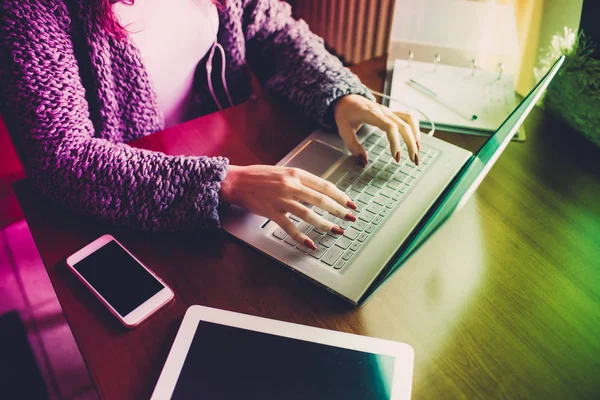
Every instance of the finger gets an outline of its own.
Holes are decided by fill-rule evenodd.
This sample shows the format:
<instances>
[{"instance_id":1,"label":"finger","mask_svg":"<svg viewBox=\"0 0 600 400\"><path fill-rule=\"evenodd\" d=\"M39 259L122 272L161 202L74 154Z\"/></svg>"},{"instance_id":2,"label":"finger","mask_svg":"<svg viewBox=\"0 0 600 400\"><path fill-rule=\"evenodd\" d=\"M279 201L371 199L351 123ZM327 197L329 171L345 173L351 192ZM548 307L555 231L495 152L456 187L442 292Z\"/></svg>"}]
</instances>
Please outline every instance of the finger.
<instances>
[{"instance_id":1,"label":"finger","mask_svg":"<svg viewBox=\"0 0 600 400\"><path fill-rule=\"evenodd\" d=\"M413 112L392 112L397 116L409 124L416 140L417 148L420 152L420 143L421 137L420 124L418 119Z\"/></svg>"},{"instance_id":2,"label":"finger","mask_svg":"<svg viewBox=\"0 0 600 400\"><path fill-rule=\"evenodd\" d=\"M295 195L298 199L310 204L315 205L329 212L339 218L351 221L355 221L357 218L344 207L327 195L319 192L307 186L303 186L295 190ZM349 201L354 205L351 200Z\"/></svg>"},{"instance_id":3,"label":"finger","mask_svg":"<svg viewBox=\"0 0 600 400\"><path fill-rule=\"evenodd\" d=\"M366 123L373 125L386 132L390 146L392 156L398 161L400 153L400 138L398 130L399 130L396 122L387 116L385 114L382 108L375 108L367 111L363 116Z\"/></svg>"},{"instance_id":4,"label":"finger","mask_svg":"<svg viewBox=\"0 0 600 400\"><path fill-rule=\"evenodd\" d=\"M334 200L343 207L347 207L355 210L356 206L352 200L347 194L343 192L332 183L313 174L303 171L300 174L300 180L301 184L325 195ZM343 214L339 217L343 219Z\"/></svg>"},{"instance_id":5,"label":"finger","mask_svg":"<svg viewBox=\"0 0 600 400\"><path fill-rule=\"evenodd\" d=\"M352 155L358 158L360 162L363 166L366 166L368 162L368 157L366 149L362 145L358 140L356 133L350 124L339 127L339 133Z\"/></svg>"},{"instance_id":6,"label":"finger","mask_svg":"<svg viewBox=\"0 0 600 400\"><path fill-rule=\"evenodd\" d=\"M322 231L327 232L331 232L340 235L342 235L344 232L340 227L332 222L325 219L317 214L312 210L308 208L300 203L296 201L290 201L286 206L287 211L298 217Z\"/></svg>"},{"instance_id":7,"label":"finger","mask_svg":"<svg viewBox=\"0 0 600 400\"><path fill-rule=\"evenodd\" d=\"M407 146L409 154L409 158L416 164L419 162L418 157L418 151L416 142L415 135L412 130L408 123L407 123L395 114L390 112L390 118L394 121L397 126L399 132Z\"/></svg>"},{"instance_id":8,"label":"finger","mask_svg":"<svg viewBox=\"0 0 600 400\"><path fill-rule=\"evenodd\" d=\"M281 214L276 217L271 219L278 225L291 237L297 242L303 244L307 247L311 248L312 250L316 250L316 247L314 243L305 233L300 231L290 220L285 214Z\"/></svg>"}]
</instances>

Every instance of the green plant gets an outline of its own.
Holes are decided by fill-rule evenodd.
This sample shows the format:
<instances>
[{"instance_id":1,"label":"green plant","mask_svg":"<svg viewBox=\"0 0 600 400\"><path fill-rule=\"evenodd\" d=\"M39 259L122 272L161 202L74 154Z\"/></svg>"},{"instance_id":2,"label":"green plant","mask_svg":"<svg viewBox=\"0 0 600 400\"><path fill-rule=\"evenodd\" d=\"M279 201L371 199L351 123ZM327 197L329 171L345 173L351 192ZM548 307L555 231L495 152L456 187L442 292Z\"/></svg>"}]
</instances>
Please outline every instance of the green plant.
<instances>
[{"instance_id":1,"label":"green plant","mask_svg":"<svg viewBox=\"0 0 600 400\"><path fill-rule=\"evenodd\" d=\"M567 57L562 69L549 87L542 101L546 109L556 115L591 141L600 147L600 60L596 60L591 56L594 46L583 34L577 35L571 30L565 27L563 34L558 34L554 36L551 44L540 60L534 72L537 79L541 78L559 56L564 53Z\"/></svg>"}]
</instances>

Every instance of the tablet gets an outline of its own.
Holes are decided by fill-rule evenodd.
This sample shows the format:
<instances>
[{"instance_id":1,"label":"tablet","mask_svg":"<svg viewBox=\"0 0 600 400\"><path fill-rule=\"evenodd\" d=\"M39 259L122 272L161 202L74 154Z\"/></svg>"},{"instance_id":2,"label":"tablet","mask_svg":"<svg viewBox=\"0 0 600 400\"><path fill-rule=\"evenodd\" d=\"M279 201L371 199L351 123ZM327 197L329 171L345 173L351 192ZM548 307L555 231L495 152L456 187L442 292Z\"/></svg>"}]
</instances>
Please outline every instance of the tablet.
<instances>
[{"instance_id":1,"label":"tablet","mask_svg":"<svg viewBox=\"0 0 600 400\"><path fill-rule=\"evenodd\" d=\"M410 399L413 367L413 349L406 344L295 324L200 306L192 306L187 311L152 396L151 400L209 399L213 400L248 399L296 399L393 400Z\"/></svg>"}]
</instances>

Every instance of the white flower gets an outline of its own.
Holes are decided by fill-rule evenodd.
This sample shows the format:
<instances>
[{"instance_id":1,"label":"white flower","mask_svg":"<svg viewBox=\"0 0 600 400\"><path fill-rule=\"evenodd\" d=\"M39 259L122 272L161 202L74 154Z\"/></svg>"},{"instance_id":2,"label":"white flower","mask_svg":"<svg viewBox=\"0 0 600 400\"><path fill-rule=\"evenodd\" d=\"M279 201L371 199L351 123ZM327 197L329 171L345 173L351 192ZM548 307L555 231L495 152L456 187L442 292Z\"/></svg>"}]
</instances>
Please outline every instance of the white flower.
<instances>
[{"instance_id":1,"label":"white flower","mask_svg":"<svg viewBox=\"0 0 600 400\"><path fill-rule=\"evenodd\" d=\"M574 50L577 42L577 34L575 30L565 26L562 35L558 33L552 37L551 43L545 51L543 52L538 61L538 65L534 69L534 75L536 80L538 81L542 78L555 62L562 54L568 54Z\"/></svg>"}]
</instances>

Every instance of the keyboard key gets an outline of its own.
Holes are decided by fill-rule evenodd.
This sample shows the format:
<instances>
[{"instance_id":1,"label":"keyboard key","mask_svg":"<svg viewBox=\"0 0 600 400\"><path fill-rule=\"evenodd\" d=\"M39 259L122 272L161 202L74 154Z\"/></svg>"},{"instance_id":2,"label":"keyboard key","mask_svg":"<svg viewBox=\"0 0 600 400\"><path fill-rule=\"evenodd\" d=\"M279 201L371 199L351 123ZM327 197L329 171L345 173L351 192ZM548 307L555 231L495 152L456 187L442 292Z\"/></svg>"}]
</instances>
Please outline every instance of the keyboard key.
<instances>
[{"instance_id":1,"label":"keyboard key","mask_svg":"<svg viewBox=\"0 0 600 400\"><path fill-rule=\"evenodd\" d=\"M334 269L339 270L343 268L347 262L341 259L335 263L334 268Z\"/></svg>"},{"instance_id":2,"label":"keyboard key","mask_svg":"<svg viewBox=\"0 0 600 400\"><path fill-rule=\"evenodd\" d=\"M364 242L368 237L368 234L366 232L362 232L358 237L358 241L360 242Z\"/></svg>"},{"instance_id":3,"label":"keyboard key","mask_svg":"<svg viewBox=\"0 0 600 400\"><path fill-rule=\"evenodd\" d=\"M336 246L333 246L321 259L321 261L329 265L334 265L336 262L340 257L344 251L343 249Z\"/></svg>"},{"instance_id":4,"label":"keyboard key","mask_svg":"<svg viewBox=\"0 0 600 400\"><path fill-rule=\"evenodd\" d=\"M388 188L386 187L380 191L380 194L386 197L391 198L392 198L395 193L396 195L396 192L390 188Z\"/></svg>"},{"instance_id":5,"label":"keyboard key","mask_svg":"<svg viewBox=\"0 0 600 400\"><path fill-rule=\"evenodd\" d=\"M328 233L316 227L313 227L312 231L314 231L320 234L321 235Z\"/></svg>"},{"instance_id":6,"label":"keyboard key","mask_svg":"<svg viewBox=\"0 0 600 400\"><path fill-rule=\"evenodd\" d=\"M387 198L380 194L379 194L374 197L373 202L381 206L385 205L388 200Z\"/></svg>"},{"instance_id":7,"label":"keyboard key","mask_svg":"<svg viewBox=\"0 0 600 400\"><path fill-rule=\"evenodd\" d=\"M394 200L390 200L386 205L385 207L388 209L393 209L398 202Z\"/></svg>"},{"instance_id":8,"label":"keyboard key","mask_svg":"<svg viewBox=\"0 0 600 400\"><path fill-rule=\"evenodd\" d=\"M373 143L373 144L377 143L380 139L377 135L371 134L365 139L365 142Z\"/></svg>"},{"instance_id":9,"label":"keyboard key","mask_svg":"<svg viewBox=\"0 0 600 400\"><path fill-rule=\"evenodd\" d=\"M387 152L383 154L381 154L379 159L384 162L387 163L394 161L394 158Z\"/></svg>"},{"instance_id":10,"label":"keyboard key","mask_svg":"<svg viewBox=\"0 0 600 400\"><path fill-rule=\"evenodd\" d=\"M347 260L346 261L350 259L354 253L353 251L349 249L349 250L346 251L342 257L343 260Z\"/></svg>"},{"instance_id":11,"label":"keyboard key","mask_svg":"<svg viewBox=\"0 0 600 400\"><path fill-rule=\"evenodd\" d=\"M400 165L394 161L386 166L385 171L393 174L400 169Z\"/></svg>"},{"instance_id":12,"label":"keyboard key","mask_svg":"<svg viewBox=\"0 0 600 400\"><path fill-rule=\"evenodd\" d=\"M357 182L352 186L352 190L357 190L355 191L362 192L365 188L366 190L367 185L360 182L360 181L358 182Z\"/></svg>"},{"instance_id":13,"label":"keyboard key","mask_svg":"<svg viewBox=\"0 0 600 400\"><path fill-rule=\"evenodd\" d=\"M383 188L386 183L386 181L380 178L377 178L373 180L372 185L378 188Z\"/></svg>"},{"instance_id":14,"label":"keyboard key","mask_svg":"<svg viewBox=\"0 0 600 400\"><path fill-rule=\"evenodd\" d=\"M378 214L381 208L381 206L374 203L372 203L365 209L368 211L374 214Z\"/></svg>"},{"instance_id":15,"label":"keyboard key","mask_svg":"<svg viewBox=\"0 0 600 400\"><path fill-rule=\"evenodd\" d=\"M356 252L359 248L361 244L360 242L353 242L351 246L350 245L350 250L351 250Z\"/></svg>"},{"instance_id":16,"label":"keyboard key","mask_svg":"<svg viewBox=\"0 0 600 400\"><path fill-rule=\"evenodd\" d=\"M359 196L358 196L356 200L365 204L369 204L373 197L367 194L367 193L363 193Z\"/></svg>"},{"instance_id":17,"label":"keyboard key","mask_svg":"<svg viewBox=\"0 0 600 400\"><path fill-rule=\"evenodd\" d=\"M363 184L365 185L369 185L371 182L373 178L369 175L363 175L359 180L358 182Z\"/></svg>"},{"instance_id":18,"label":"keyboard key","mask_svg":"<svg viewBox=\"0 0 600 400\"><path fill-rule=\"evenodd\" d=\"M297 226L300 231L300 232L305 233L312 227L311 225L304 221L301 222L297 225L299 226Z\"/></svg>"},{"instance_id":19,"label":"keyboard key","mask_svg":"<svg viewBox=\"0 0 600 400\"><path fill-rule=\"evenodd\" d=\"M345 231L344 236L351 240L355 240L359 234L360 232L357 230L351 227Z\"/></svg>"},{"instance_id":20,"label":"keyboard key","mask_svg":"<svg viewBox=\"0 0 600 400\"><path fill-rule=\"evenodd\" d=\"M361 202L357 202L356 204L355 202L356 208L356 210L354 211L362 212L366 206L367 205Z\"/></svg>"},{"instance_id":21,"label":"keyboard key","mask_svg":"<svg viewBox=\"0 0 600 400\"><path fill-rule=\"evenodd\" d=\"M337 240L336 245L343 249L348 249L352 242L352 241L345 237L341 237Z\"/></svg>"},{"instance_id":22,"label":"keyboard key","mask_svg":"<svg viewBox=\"0 0 600 400\"><path fill-rule=\"evenodd\" d=\"M298 244L296 247L296 249L305 253L307 253L310 249L307 247L301 244Z\"/></svg>"},{"instance_id":23,"label":"keyboard key","mask_svg":"<svg viewBox=\"0 0 600 400\"><path fill-rule=\"evenodd\" d=\"M399 190L402 186L402 183L398 181L394 180L387 182L387 187L395 191Z\"/></svg>"},{"instance_id":24,"label":"keyboard key","mask_svg":"<svg viewBox=\"0 0 600 400\"><path fill-rule=\"evenodd\" d=\"M351 170L352 171L360 175L362 175L364 172L364 167L363 169L362 165L356 165L352 167Z\"/></svg>"},{"instance_id":25,"label":"keyboard key","mask_svg":"<svg viewBox=\"0 0 600 400\"><path fill-rule=\"evenodd\" d=\"M370 168L365 172L365 176L369 176L369 177L373 178L378 174L378 170Z\"/></svg>"},{"instance_id":26,"label":"keyboard key","mask_svg":"<svg viewBox=\"0 0 600 400\"><path fill-rule=\"evenodd\" d=\"M371 221L375 215L375 214L365 210L365 211L360 214L359 218L367 222L371 222Z\"/></svg>"},{"instance_id":27,"label":"keyboard key","mask_svg":"<svg viewBox=\"0 0 600 400\"><path fill-rule=\"evenodd\" d=\"M347 181L343 180L341 180L336 186L342 191L346 191L351 185L351 183Z\"/></svg>"},{"instance_id":28,"label":"keyboard key","mask_svg":"<svg viewBox=\"0 0 600 400\"><path fill-rule=\"evenodd\" d=\"M281 240L283 240L287 235L285 231L281 228L279 227L274 230L273 235L277 238Z\"/></svg>"},{"instance_id":29,"label":"keyboard key","mask_svg":"<svg viewBox=\"0 0 600 400\"><path fill-rule=\"evenodd\" d=\"M349 172L343 178L343 180L350 183L351 184L355 182L358 179L357 176L354 175Z\"/></svg>"},{"instance_id":30,"label":"keyboard key","mask_svg":"<svg viewBox=\"0 0 600 400\"><path fill-rule=\"evenodd\" d=\"M382 146L378 144L379 145L374 146L371 151L379 155L383 153L386 149L386 147Z\"/></svg>"},{"instance_id":31,"label":"keyboard key","mask_svg":"<svg viewBox=\"0 0 600 400\"><path fill-rule=\"evenodd\" d=\"M313 209L317 214L323 216L326 212L326 211L319 207L316 207L316 205Z\"/></svg>"},{"instance_id":32,"label":"keyboard key","mask_svg":"<svg viewBox=\"0 0 600 400\"><path fill-rule=\"evenodd\" d=\"M334 223L336 222L337 218L336 216L329 213L325 215L324 214L323 218L328 221Z\"/></svg>"},{"instance_id":33,"label":"keyboard key","mask_svg":"<svg viewBox=\"0 0 600 400\"><path fill-rule=\"evenodd\" d=\"M295 215L289 214L288 215L289 219L293 221L294 222L298 223L301 222L300 218L296 217Z\"/></svg>"},{"instance_id":34,"label":"keyboard key","mask_svg":"<svg viewBox=\"0 0 600 400\"><path fill-rule=\"evenodd\" d=\"M357 198L361 193L353 189L351 189L346 192L352 199L353 199Z\"/></svg>"},{"instance_id":35,"label":"keyboard key","mask_svg":"<svg viewBox=\"0 0 600 400\"><path fill-rule=\"evenodd\" d=\"M379 215L383 217L387 216L387 214L388 214L390 210L386 208L382 208L382 209L379 213Z\"/></svg>"},{"instance_id":36,"label":"keyboard key","mask_svg":"<svg viewBox=\"0 0 600 400\"><path fill-rule=\"evenodd\" d=\"M391 197L393 200L398 201L400 199L401 195L402 194L395 192L397 193L394 193Z\"/></svg>"},{"instance_id":37,"label":"keyboard key","mask_svg":"<svg viewBox=\"0 0 600 400\"><path fill-rule=\"evenodd\" d=\"M383 219L383 217L378 215L379 216L374 217L372 223L378 225Z\"/></svg>"},{"instance_id":38,"label":"keyboard key","mask_svg":"<svg viewBox=\"0 0 600 400\"><path fill-rule=\"evenodd\" d=\"M359 218L356 222L352 223L352 227L360 231L364 230L367 225L367 223L360 219Z\"/></svg>"},{"instance_id":39,"label":"keyboard key","mask_svg":"<svg viewBox=\"0 0 600 400\"><path fill-rule=\"evenodd\" d=\"M410 175L412 172L413 168L409 167L413 164L411 163L406 163L401 167L400 171L405 174L408 175Z\"/></svg>"},{"instance_id":40,"label":"keyboard key","mask_svg":"<svg viewBox=\"0 0 600 400\"><path fill-rule=\"evenodd\" d=\"M322 234L314 230L314 228L306 235L315 243L317 243L321 237L322 235Z\"/></svg>"},{"instance_id":41,"label":"keyboard key","mask_svg":"<svg viewBox=\"0 0 600 400\"><path fill-rule=\"evenodd\" d=\"M371 233L376 229L376 225L372 224L370 224L366 227L365 232L367 233Z\"/></svg>"},{"instance_id":42,"label":"keyboard key","mask_svg":"<svg viewBox=\"0 0 600 400\"><path fill-rule=\"evenodd\" d=\"M291 236L287 236L284 242L292 246L296 246L298 244Z\"/></svg>"},{"instance_id":43,"label":"keyboard key","mask_svg":"<svg viewBox=\"0 0 600 400\"><path fill-rule=\"evenodd\" d=\"M377 161L373 164L372 168L378 170L383 170L385 168L387 164L384 162L380 160L378 161Z\"/></svg>"},{"instance_id":44,"label":"keyboard key","mask_svg":"<svg viewBox=\"0 0 600 400\"><path fill-rule=\"evenodd\" d=\"M387 181L389 181L391 179L393 175L391 173L384 171L383 171L379 173L378 177Z\"/></svg>"},{"instance_id":45,"label":"keyboard key","mask_svg":"<svg viewBox=\"0 0 600 400\"><path fill-rule=\"evenodd\" d=\"M309 248L308 254L313 257L319 259L323 256L328 249L327 247L323 246L319 246L318 245L317 250L310 250Z\"/></svg>"},{"instance_id":46,"label":"keyboard key","mask_svg":"<svg viewBox=\"0 0 600 400\"><path fill-rule=\"evenodd\" d=\"M378 188L374 186L369 186L371 187L367 187L367 190L366 188L365 193L370 194L368 195L374 196L378 193L379 189Z\"/></svg>"},{"instance_id":47,"label":"keyboard key","mask_svg":"<svg viewBox=\"0 0 600 400\"><path fill-rule=\"evenodd\" d=\"M337 223L338 226L344 230L348 228L350 226L351 222L346 220L342 220L340 219Z\"/></svg>"},{"instance_id":48,"label":"keyboard key","mask_svg":"<svg viewBox=\"0 0 600 400\"><path fill-rule=\"evenodd\" d=\"M318 243L326 247L331 247L335 244L336 238L333 237L329 235L325 235L320 238Z\"/></svg>"}]
</instances>

